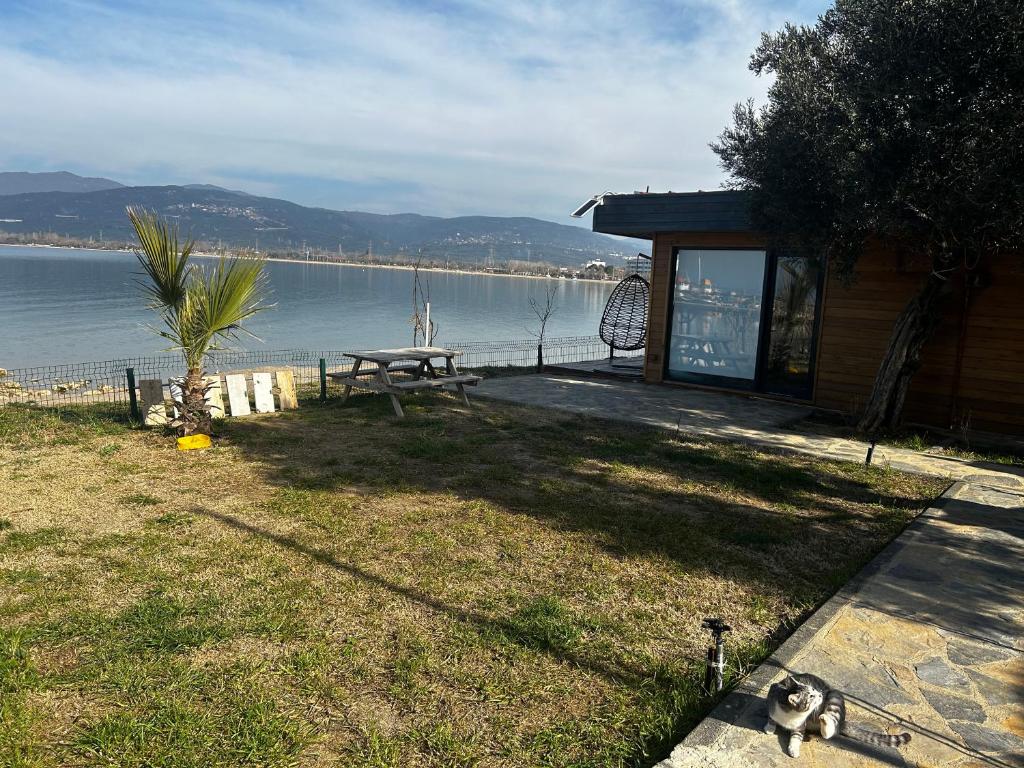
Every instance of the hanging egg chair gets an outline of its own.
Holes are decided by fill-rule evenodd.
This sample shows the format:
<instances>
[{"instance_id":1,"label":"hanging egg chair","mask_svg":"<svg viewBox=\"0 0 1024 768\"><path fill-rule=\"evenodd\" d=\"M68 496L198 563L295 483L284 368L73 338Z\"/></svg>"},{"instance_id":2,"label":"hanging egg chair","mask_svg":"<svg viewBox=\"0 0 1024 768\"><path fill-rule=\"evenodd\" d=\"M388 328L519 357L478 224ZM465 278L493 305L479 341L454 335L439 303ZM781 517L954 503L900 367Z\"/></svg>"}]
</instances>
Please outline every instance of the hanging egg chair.
<instances>
[{"instance_id":1,"label":"hanging egg chair","mask_svg":"<svg viewBox=\"0 0 1024 768\"><path fill-rule=\"evenodd\" d=\"M615 350L630 351L643 348L646 342L647 320L647 313L650 289L650 283L638 273L634 273L621 281L613 290L608 300L600 321L599 330L600 339L610 347L609 362L613 359Z\"/></svg>"}]
</instances>

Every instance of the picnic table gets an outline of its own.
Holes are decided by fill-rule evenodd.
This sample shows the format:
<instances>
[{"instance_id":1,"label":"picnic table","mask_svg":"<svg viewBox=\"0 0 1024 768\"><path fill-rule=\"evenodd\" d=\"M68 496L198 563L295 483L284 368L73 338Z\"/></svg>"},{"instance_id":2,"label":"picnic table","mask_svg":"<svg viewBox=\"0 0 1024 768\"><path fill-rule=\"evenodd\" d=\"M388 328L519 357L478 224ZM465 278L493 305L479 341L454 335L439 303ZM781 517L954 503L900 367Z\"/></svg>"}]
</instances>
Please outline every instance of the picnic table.
<instances>
[{"instance_id":1,"label":"picnic table","mask_svg":"<svg viewBox=\"0 0 1024 768\"><path fill-rule=\"evenodd\" d=\"M735 353L732 346L735 339L730 337L721 337L701 336L673 333L672 337L678 362L696 368L735 369L749 361L749 355Z\"/></svg>"},{"instance_id":2,"label":"picnic table","mask_svg":"<svg viewBox=\"0 0 1024 768\"><path fill-rule=\"evenodd\" d=\"M388 394L398 417L405 417L397 395L424 389L455 388L468 407L469 399L464 386L474 386L481 380L481 376L460 374L454 361L462 352L437 347L409 347L405 348L344 352L344 356L354 359L352 370L346 372L330 373L329 377L344 385L343 401L347 399L353 388ZM433 360L444 360L443 371L439 371L433 364ZM400 374L404 378L394 379L393 374Z\"/></svg>"}]
</instances>

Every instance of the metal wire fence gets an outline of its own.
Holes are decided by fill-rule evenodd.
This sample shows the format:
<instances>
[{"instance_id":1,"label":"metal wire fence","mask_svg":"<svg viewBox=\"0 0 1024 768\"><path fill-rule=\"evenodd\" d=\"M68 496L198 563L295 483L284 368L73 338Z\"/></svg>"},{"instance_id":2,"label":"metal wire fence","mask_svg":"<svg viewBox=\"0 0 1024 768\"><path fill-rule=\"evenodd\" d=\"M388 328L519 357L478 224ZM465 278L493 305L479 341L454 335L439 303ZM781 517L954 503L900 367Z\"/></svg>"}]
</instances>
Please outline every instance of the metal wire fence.
<instances>
[{"instance_id":1,"label":"metal wire fence","mask_svg":"<svg viewBox=\"0 0 1024 768\"><path fill-rule=\"evenodd\" d=\"M0 370L0 407L8 403L22 403L48 407L57 407L98 403L123 403L127 410L131 401L131 387L144 379L159 379L164 381L183 374L181 357L173 354L145 357L123 358L100 362L90 362ZM222 351L209 354L205 367L208 373L291 369L300 392L319 389L321 359L327 372L339 372L351 369L351 361L341 350L274 350L270 351ZM461 352L458 362L460 368L527 368L537 364L537 340L446 342L442 346ZM598 336L575 336L546 339L542 347L545 364L571 363L604 358L609 350Z\"/></svg>"}]
</instances>

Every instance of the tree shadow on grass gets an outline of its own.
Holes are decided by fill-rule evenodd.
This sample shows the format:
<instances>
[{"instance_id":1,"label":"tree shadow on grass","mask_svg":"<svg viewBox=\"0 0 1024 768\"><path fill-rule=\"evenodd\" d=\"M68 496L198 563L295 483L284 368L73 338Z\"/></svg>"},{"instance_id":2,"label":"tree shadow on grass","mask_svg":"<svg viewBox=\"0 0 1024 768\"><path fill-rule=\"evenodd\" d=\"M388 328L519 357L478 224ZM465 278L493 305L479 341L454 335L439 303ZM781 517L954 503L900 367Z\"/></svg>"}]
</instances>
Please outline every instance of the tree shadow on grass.
<instances>
[{"instance_id":1,"label":"tree shadow on grass","mask_svg":"<svg viewBox=\"0 0 1024 768\"><path fill-rule=\"evenodd\" d=\"M656 429L485 402L464 410L445 396L421 397L410 403L406 420L392 419L386 398L356 396L343 405L314 406L282 418L224 423L225 437L259 464L268 483L293 489L373 493L396 491L452 494L466 501L483 501L565 531L587 533L615 558L651 554L670 558L686 569L721 574L756 587L788 588L793 580L820 596L822 577L835 589L925 505L918 485L889 483L883 470L824 463L675 435ZM795 547L808 554L818 549L825 564L811 557L785 558L785 549Z\"/></svg>"},{"instance_id":2,"label":"tree shadow on grass","mask_svg":"<svg viewBox=\"0 0 1024 768\"><path fill-rule=\"evenodd\" d=\"M521 622L496 619L465 608L451 605L421 590L395 582L352 563L342 561L330 552L307 544L291 536L264 529L233 516L202 507L193 507L190 512L210 519L246 534L262 538L356 579L409 601L433 613L455 621L475 626L479 631L498 635L523 647L542 652L560 662L597 674L612 684L633 685L652 678L652 671L622 661L614 666L594 661L574 652L553 633L546 632L528 615ZM662 680L663 684L670 685L679 682L674 680Z\"/></svg>"},{"instance_id":3,"label":"tree shadow on grass","mask_svg":"<svg viewBox=\"0 0 1024 768\"><path fill-rule=\"evenodd\" d=\"M721 695L707 696L700 686L702 667L692 662L665 664L646 658L643 662L627 661L617 655L612 662L594 658L585 652L586 645L577 645L574 638L576 628L559 613L557 606L548 606L543 598L505 618L496 618L468 608L451 604L423 590L394 581L351 562L344 561L328 550L308 544L295 537L261 527L238 517L202 507L194 507L189 512L209 519L246 535L260 538L412 604L438 617L471 627L483 639L490 643L503 641L536 652L572 669L577 669L601 678L609 684L651 700L661 701L666 712L671 714L671 724L646 735L642 748L626 764L636 766L653 766L721 699Z\"/></svg>"}]
</instances>

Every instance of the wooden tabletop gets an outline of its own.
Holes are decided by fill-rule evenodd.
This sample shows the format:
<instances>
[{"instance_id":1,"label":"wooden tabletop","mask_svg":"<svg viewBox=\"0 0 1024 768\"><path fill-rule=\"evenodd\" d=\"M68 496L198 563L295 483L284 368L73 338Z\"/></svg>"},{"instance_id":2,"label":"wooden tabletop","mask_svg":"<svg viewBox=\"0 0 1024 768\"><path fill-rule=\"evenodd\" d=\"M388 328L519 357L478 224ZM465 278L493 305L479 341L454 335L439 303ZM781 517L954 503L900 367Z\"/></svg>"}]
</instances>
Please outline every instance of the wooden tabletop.
<instances>
[{"instance_id":1,"label":"wooden tabletop","mask_svg":"<svg viewBox=\"0 0 1024 768\"><path fill-rule=\"evenodd\" d=\"M455 358L463 353L438 347L410 347L404 348L343 352L343 356L380 363L388 363L406 360L428 361L435 358Z\"/></svg>"}]
</instances>

